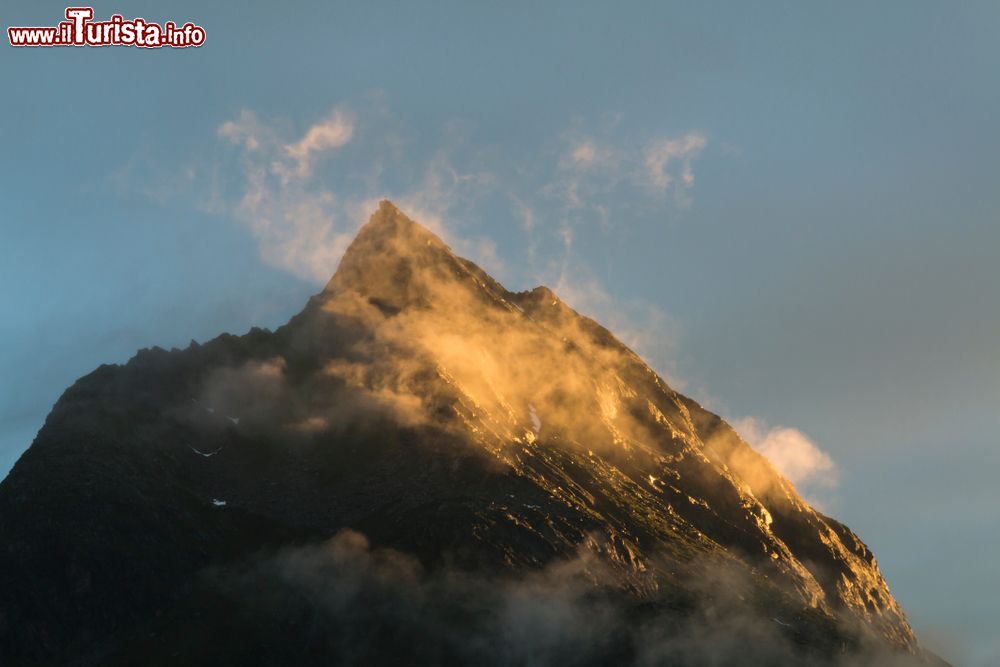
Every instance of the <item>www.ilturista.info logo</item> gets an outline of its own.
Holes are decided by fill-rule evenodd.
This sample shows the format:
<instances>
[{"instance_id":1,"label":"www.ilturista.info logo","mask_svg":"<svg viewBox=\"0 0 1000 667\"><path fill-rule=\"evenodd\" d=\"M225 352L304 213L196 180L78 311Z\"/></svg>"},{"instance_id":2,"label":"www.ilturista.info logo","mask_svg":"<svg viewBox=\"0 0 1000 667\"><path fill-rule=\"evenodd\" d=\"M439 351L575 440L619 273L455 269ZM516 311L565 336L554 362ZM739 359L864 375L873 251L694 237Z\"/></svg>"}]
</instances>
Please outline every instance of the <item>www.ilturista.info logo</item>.
<instances>
[{"instance_id":1,"label":"www.ilturista.info logo","mask_svg":"<svg viewBox=\"0 0 1000 667\"><path fill-rule=\"evenodd\" d=\"M161 25L138 18L127 20L115 13L108 21L92 21L95 11L90 7L68 7L65 11L66 20L53 27L9 27L7 31L11 46L20 47L87 46L133 46L143 48L172 48L199 47L205 42L206 33L204 28L189 22L181 26L170 20Z\"/></svg>"}]
</instances>

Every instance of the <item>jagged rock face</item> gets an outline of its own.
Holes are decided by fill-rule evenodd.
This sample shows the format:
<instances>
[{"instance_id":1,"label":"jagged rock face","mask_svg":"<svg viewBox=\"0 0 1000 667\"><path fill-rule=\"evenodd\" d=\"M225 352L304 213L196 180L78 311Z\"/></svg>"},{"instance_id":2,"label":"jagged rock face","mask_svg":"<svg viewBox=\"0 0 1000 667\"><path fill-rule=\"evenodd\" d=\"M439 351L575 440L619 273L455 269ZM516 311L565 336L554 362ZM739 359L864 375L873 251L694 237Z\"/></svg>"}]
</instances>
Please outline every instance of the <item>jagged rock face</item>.
<instances>
[{"instance_id":1,"label":"jagged rock face","mask_svg":"<svg viewBox=\"0 0 1000 667\"><path fill-rule=\"evenodd\" d=\"M258 330L178 351L144 351L123 367L103 366L65 392L33 444L0 487L0 526L7 545L0 555L0 657L30 665L78 655L81 664L123 661L164 649L154 639L186 625L178 614L203 596L196 573L228 567L263 549L325 540L346 527L362 532L376 545L411 554L431 572L444 567L508 577L586 555L590 575L635 602L681 613L700 590L688 578L718 565L749 579L766 617L796 641L831 655L874 637L906 654L920 651L867 546L845 526L812 510L790 484L718 417L673 390L607 330L572 310L547 288L512 294L472 263L455 256L442 241L385 201L348 250L332 280L297 316L275 333ZM185 656L207 656L201 644Z\"/></svg>"}]
</instances>

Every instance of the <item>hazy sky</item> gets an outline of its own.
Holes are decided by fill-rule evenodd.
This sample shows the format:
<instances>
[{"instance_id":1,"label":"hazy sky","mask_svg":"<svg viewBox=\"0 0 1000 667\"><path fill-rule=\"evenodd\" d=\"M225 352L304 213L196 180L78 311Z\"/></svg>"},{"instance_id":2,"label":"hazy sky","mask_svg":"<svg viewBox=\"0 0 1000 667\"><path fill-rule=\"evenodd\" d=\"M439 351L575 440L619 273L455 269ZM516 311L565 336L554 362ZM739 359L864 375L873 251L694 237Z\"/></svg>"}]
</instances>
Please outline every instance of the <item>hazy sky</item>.
<instances>
[{"instance_id":1,"label":"hazy sky","mask_svg":"<svg viewBox=\"0 0 1000 667\"><path fill-rule=\"evenodd\" d=\"M140 346L176 346L257 325L276 327L296 312L335 269L340 250L380 196L389 196L515 290L548 283L574 305L610 325L681 389L763 439L784 434L830 458L802 489L867 540L922 639L960 665L1000 664L1000 485L1000 23L997 2L765 3L488 3L466 2L300 3L120 3L96 5L95 14L195 22L207 28L206 46L185 50L0 48L0 475L16 461L65 387L103 362L124 363ZM3 25L56 25L65 4L3 1Z\"/></svg>"}]
</instances>

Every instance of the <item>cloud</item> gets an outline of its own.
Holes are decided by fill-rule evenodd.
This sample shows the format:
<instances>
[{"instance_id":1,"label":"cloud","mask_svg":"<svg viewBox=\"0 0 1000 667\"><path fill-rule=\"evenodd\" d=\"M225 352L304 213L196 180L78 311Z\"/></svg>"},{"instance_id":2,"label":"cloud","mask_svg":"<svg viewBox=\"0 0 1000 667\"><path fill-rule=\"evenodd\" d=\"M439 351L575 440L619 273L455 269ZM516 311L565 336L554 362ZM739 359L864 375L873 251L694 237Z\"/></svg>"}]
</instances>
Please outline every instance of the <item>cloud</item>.
<instances>
[{"instance_id":1,"label":"cloud","mask_svg":"<svg viewBox=\"0 0 1000 667\"><path fill-rule=\"evenodd\" d=\"M509 264L527 263L518 273L549 269L550 260L565 264L583 227L592 226L608 234L637 211L663 209L663 192L675 192L674 205L688 206L694 181L694 160L707 143L705 135L696 131L656 141L624 135L622 122L617 117L586 128L580 120L551 141L512 156L506 147L475 142L473 124L454 121L443 124L438 141L416 141L413 132L392 115L384 98L375 94L352 106L337 103L326 115L296 134L283 119L263 119L247 108L218 126L218 138L235 149L239 167L216 166L211 182L223 181L210 195L211 210L232 215L252 230L264 261L314 283L324 283L334 271L340 256L378 199L392 199L465 255L504 277ZM493 237L475 231L484 221L496 219L496 200L515 202L515 214L521 222L521 250L505 242L503 255ZM234 192L231 173L243 175Z\"/></svg>"},{"instance_id":2,"label":"cloud","mask_svg":"<svg viewBox=\"0 0 1000 667\"><path fill-rule=\"evenodd\" d=\"M295 175L300 178L305 178L311 175L313 161L319 153L337 148L346 144L350 141L354 133L353 124L349 121L346 113L341 108L335 108L328 118L310 127L305 134L299 141L285 146L285 151L295 164ZM283 169L284 165L279 162L279 168Z\"/></svg>"},{"instance_id":3,"label":"cloud","mask_svg":"<svg viewBox=\"0 0 1000 667\"><path fill-rule=\"evenodd\" d=\"M354 130L343 110L336 108L329 117L310 127L297 142L284 143L275 123L265 123L251 110L242 110L236 119L223 122L218 129L218 135L240 149L240 167L243 177L237 201L224 207L250 228L259 245L262 259L267 263L286 270L303 279L323 282L329 278L363 218L356 217L356 209L329 190L309 183L314 161L319 154L344 145L350 140Z\"/></svg>"},{"instance_id":4,"label":"cloud","mask_svg":"<svg viewBox=\"0 0 1000 667\"><path fill-rule=\"evenodd\" d=\"M503 264L490 237L455 234L454 209L472 210L482 195L494 187L493 176L486 168L457 168L451 155L462 150L461 142L437 149L415 170L412 157L401 154L407 142L389 114L378 101L362 115L370 125L363 134L347 108L338 104L325 118L308 127L298 138L290 140L283 120L264 121L251 110L242 110L237 117L221 123L217 130L218 137L237 149L239 179L236 195L212 192L210 210L231 214L248 227L258 242L263 261L320 285L329 279L354 235L382 198L391 198L415 213L421 222L492 271L503 271ZM326 161L319 173L319 159L336 151L339 159ZM394 188L385 185L391 181L399 182Z\"/></svg>"},{"instance_id":5,"label":"cloud","mask_svg":"<svg viewBox=\"0 0 1000 667\"><path fill-rule=\"evenodd\" d=\"M397 664L403 655L412 664L473 664L486 666L598 665L703 667L739 664L823 667L910 667L925 663L917 657L898 653L866 638L863 629L849 624L817 630L808 616L791 606L765 602L769 595L745 569L720 561L683 567L682 586L646 587L646 593L636 592L637 576L601 558L599 542L581 547L575 556L523 573L490 574L449 567L427 568L411 554L372 546L365 534L345 529L327 541L259 554L230 567L206 570L198 584L204 600L224 600L223 609L239 611L225 619L223 634L210 614L204 628L193 627L194 639L172 647L181 662L203 662L196 653L201 646L222 647L238 656L264 650L290 664L313 664L317 656L336 656L332 664ZM837 648L810 646L802 638L820 630L837 641Z\"/></svg>"},{"instance_id":6,"label":"cloud","mask_svg":"<svg viewBox=\"0 0 1000 667\"><path fill-rule=\"evenodd\" d=\"M588 141L577 146L571 153L571 157L574 162L585 165L593 163L597 158L597 152L593 144Z\"/></svg>"},{"instance_id":7,"label":"cloud","mask_svg":"<svg viewBox=\"0 0 1000 667\"><path fill-rule=\"evenodd\" d=\"M592 138L587 138L576 141L572 141L569 151L562 161L562 166L580 169L587 169L592 168L607 169L616 168L623 157L624 151L617 149L609 142L596 140Z\"/></svg>"},{"instance_id":8,"label":"cloud","mask_svg":"<svg viewBox=\"0 0 1000 667\"><path fill-rule=\"evenodd\" d=\"M697 130L657 139L629 136L617 117L593 127L578 121L559 137L554 165L538 159L530 160L529 164L541 163L535 178L542 183L538 197L530 198L519 192L511 198L522 203L530 203L534 216L532 230L551 235L562 247L556 250L569 255L576 229L595 228L606 234L616 233L623 224L634 222L638 216L654 215L659 218L675 210L689 207L693 201L691 193L695 184L695 161L708 143L707 135ZM537 232L528 235L531 257L538 257L542 240Z\"/></svg>"},{"instance_id":9,"label":"cloud","mask_svg":"<svg viewBox=\"0 0 1000 667\"><path fill-rule=\"evenodd\" d=\"M765 422L755 418L749 417L734 421L733 425L743 438L770 461L784 476L797 486L809 486L834 487L838 480L838 470L832 458L818 447L811 439L798 429L787 427L779 427L769 428Z\"/></svg>"},{"instance_id":10,"label":"cloud","mask_svg":"<svg viewBox=\"0 0 1000 667\"><path fill-rule=\"evenodd\" d=\"M585 131L578 125L561 137L563 145L554 176L542 189L548 196L561 204L567 212L596 214L597 219L606 225L609 219L608 204L618 198L640 201L652 200L662 206L663 195L673 194L673 204L683 208L691 204L689 191L695 186L694 162L709 143L708 137L700 131L690 131L677 135L637 141L623 136L620 124L616 122L600 131Z\"/></svg>"},{"instance_id":11,"label":"cloud","mask_svg":"<svg viewBox=\"0 0 1000 667\"><path fill-rule=\"evenodd\" d=\"M256 151L261 147L262 135L265 131L252 111L244 109L239 112L238 118L224 122L218 129L219 136L228 139L231 143L244 146L247 150Z\"/></svg>"},{"instance_id":12,"label":"cloud","mask_svg":"<svg viewBox=\"0 0 1000 667\"><path fill-rule=\"evenodd\" d=\"M662 139L650 142L645 151L645 164L648 181L654 190L665 193L673 186L676 191L691 188L694 184L693 161L707 145L707 139L701 132L690 132L678 138ZM679 165L679 174L670 167L675 164Z\"/></svg>"}]
</instances>

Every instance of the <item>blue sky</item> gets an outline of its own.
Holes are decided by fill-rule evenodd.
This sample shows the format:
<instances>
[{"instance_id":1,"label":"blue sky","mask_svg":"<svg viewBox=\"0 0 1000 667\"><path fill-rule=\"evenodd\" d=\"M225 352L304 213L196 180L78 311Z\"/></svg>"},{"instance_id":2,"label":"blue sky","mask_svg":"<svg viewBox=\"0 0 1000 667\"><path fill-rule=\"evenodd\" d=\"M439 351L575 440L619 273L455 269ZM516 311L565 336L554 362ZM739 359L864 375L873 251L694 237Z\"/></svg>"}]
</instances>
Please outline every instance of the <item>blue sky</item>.
<instances>
[{"instance_id":1,"label":"blue sky","mask_svg":"<svg viewBox=\"0 0 1000 667\"><path fill-rule=\"evenodd\" d=\"M286 321L336 268L337 254L378 197L389 196L515 290L548 283L580 309L611 325L675 384L765 441L782 428L827 458L802 485L828 511L852 526L874 549L889 583L924 640L960 665L1000 663L1000 519L995 471L1000 467L1000 39L1000 6L993 2L765 3L299 3L279 9L256 3L121 3L95 6L96 15L197 22L208 31L205 47L183 50L2 48L0 119L0 474L13 465L64 388L102 362L124 362L140 347L173 345ZM55 25L65 5L4 1L3 25Z\"/></svg>"}]
</instances>

